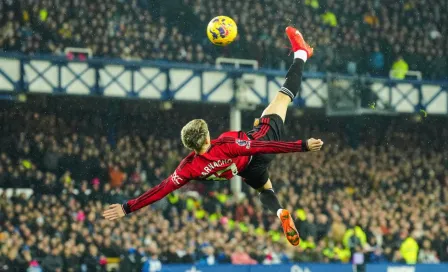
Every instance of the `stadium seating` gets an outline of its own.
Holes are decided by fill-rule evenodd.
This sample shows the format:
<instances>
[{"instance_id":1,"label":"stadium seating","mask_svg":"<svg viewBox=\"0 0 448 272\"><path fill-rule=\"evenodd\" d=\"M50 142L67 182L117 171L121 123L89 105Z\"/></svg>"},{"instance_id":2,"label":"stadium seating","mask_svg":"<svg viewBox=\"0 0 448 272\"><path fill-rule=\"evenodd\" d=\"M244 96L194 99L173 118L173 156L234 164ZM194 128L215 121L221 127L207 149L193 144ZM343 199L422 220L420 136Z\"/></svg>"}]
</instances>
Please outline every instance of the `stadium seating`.
<instances>
[{"instance_id":1,"label":"stadium seating","mask_svg":"<svg viewBox=\"0 0 448 272\"><path fill-rule=\"evenodd\" d=\"M96 56L130 59L150 59L196 63L213 63L217 56L257 59L264 68L284 68L290 61L283 31L284 26L291 24L297 25L316 48L316 56L310 60L307 67L310 71L367 74L386 77L394 63L401 56L411 70L422 71L424 79L444 79L448 78L447 53L447 6L438 0L407 0L401 1L371 0L367 1L355 0L336 1L332 0L281 1L265 0L223 0L209 1L204 0L166 1L118 1L78 0L67 1L43 0L39 1L2 1L0 5L0 48L8 52L22 52L28 54L38 54L43 53L62 54L66 47L90 47ZM209 20L218 14L224 14L233 17L239 25L239 39L229 47L219 48L212 46L205 35L205 29Z\"/></svg>"},{"instance_id":2,"label":"stadium seating","mask_svg":"<svg viewBox=\"0 0 448 272\"><path fill-rule=\"evenodd\" d=\"M186 152L181 146L178 136L179 129L188 120L207 110L207 106L192 106L182 105L182 111L161 111L156 107L147 113L134 112L111 115L100 106L94 111L75 111L62 106L57 110L5 109L0 112L2 135L0 139L0 188L31 188L35 191L29 199L24 195L7 196L5 190L0 197L0 267L16 267L16 271L23 271L32 266L41 266L46 271L55 271L59 267L66 271L76 271L84 267L91 271L104 271L107 265L118 266L120 271L139 271L148 259L159 259L163 264L184 263L208 264L237 262L270 264L294 261L307 262L348 262L352 254L363 251L368 262L431 263L448 260L448 223L442 206L448 196L448 176L446 158L448 131L442 120L430 116L420 122L398 118L362 117L353 119L314 117L304 117L287 123L289 137L293 139L314 136L321 137L326 143L324 153L279 156L271 168L274 186L282 203L294 212L302 237L301 245L296 249L286 244L276 216L263 213L256 192L244 186L246 197L237 202L229 192L228 184L193 182L167 198L117 223L108 222L100 218L102 209L111 203L119 203L136 196L168 175ZM226 112L219 108L204 116L216 136L227 127ZM249 130L252 118L259 112L245 113L245 128ZM353 128L363 133L354 134ZM417 245L418 255L413 257Z\"/></svg>"}]
</instances>

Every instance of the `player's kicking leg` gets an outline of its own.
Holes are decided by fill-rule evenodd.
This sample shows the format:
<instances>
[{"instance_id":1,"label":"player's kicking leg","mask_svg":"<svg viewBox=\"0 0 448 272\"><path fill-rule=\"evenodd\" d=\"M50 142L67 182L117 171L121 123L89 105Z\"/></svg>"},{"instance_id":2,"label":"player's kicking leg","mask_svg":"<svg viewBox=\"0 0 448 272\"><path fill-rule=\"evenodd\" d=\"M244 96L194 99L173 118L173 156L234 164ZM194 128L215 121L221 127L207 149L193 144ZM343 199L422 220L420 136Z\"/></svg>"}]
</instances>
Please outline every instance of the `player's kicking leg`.
<instances>
[{"instance_id":1,"label":"player's kicking leg","mask_svg":"<svg viewBox=\"0 0 448 272\"><path fill-rule=\"evenodd\" d=\"M313 49L305 41L301 33L296 29L292 27L287 27L286 32L294 52L294 61L287 73L285 82L280 90L265 110L263 111L262 116L277 115L281 118L284 123L288 106L297 94L300 88L302 77L303 66L307 59L313 55ZM299 233L296 228L293 220L289 212L285 209L283 209L273 189L270 179L264 184L263 188L258 188L260 199L264 207L277 214L281 221L285 236L292 245L297 246L300 242Z\"/></svg>"},{"instance_id":2,"label":"player's kicking leg","mask_svg":"<svg viewBox=\"0 0 448 272\"><path fill-rule=\"evenodd\" d=\"M272 114L278 114L284 122L288 106L297 94L300 88L304 63L313 55L313 49L305 41L301 33L296 29L290 26L288 26L285 31L290 41L294 55L294 60L287 73L285 82L279 91L271 102L263 112L261 116Z\"/></svg>"}]
</instances>

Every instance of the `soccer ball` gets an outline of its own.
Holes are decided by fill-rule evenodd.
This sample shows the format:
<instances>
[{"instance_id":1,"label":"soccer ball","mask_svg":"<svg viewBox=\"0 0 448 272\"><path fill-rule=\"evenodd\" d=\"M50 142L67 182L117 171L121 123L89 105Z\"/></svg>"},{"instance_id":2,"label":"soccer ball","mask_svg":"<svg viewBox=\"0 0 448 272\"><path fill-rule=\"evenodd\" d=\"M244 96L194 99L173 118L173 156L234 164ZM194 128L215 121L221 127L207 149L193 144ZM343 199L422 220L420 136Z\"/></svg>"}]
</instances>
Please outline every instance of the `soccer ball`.
<instances>
[{"instance_id":1,"label":"soccer ball","mask_svg":"<svg viewBox=\"0 0 448 272\"><path fill-rule=\"evenodd\" d=\"M233 42L237 35L237 26L233 19L229 17L225 16L217 16L210 21L207 27L207 35L210 41L214 44L220 46L225 46Z\"/></svg>"}]
</instances>

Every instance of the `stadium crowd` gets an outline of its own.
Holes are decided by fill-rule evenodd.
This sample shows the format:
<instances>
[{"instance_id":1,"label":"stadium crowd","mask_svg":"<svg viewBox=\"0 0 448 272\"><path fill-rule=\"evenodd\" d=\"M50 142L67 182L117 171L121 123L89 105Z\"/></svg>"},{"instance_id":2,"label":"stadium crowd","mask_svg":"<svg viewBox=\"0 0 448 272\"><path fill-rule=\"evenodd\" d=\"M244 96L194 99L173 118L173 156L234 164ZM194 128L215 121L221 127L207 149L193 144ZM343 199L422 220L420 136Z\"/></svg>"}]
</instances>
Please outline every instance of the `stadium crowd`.
<instances>
[{"instance_id":1,"label":"stadium crowd","mask_svg":"<svg viewBox=\"0 0 448 272\"><path fill-rule=\"evenodd\" d=\"M315 136L322 138L326 144L323 153L280 155L271 167L272 179L281 201L296 216L302 240L298 248L289 246L283 236L279 222L275 215L264 213L255 191L243 185L245 197L232 197L227 183L193 182L160 202L118 222L109 222L101 218L101 212L110 203L118 203L135 196L164 179L174 168L186 151L181 145L178 136L181 125L201 111L198 106L192 115L175 111L155 111L144 114L122 115L116 118L89 112L72 114L66 107L59 113L21 109L3 110L0 114L0 125L3 131L0 141L0 188L32 188L34 192L29 199L23 193L7 197L5 192L0 195L0 271L102 271L117 258L121 259L118 271L139 271L164 264L183 263L210 265L221 263L246 264L269 264L293 262L349 262L354 253L364 253L367 262L435 263L448 260L448 225L447 221L448 175L447 147L448 129L430 117L419 123L398 119L370 119L352 123L362 134L354 135L340 124L351 123L347 120L315 119L312 126L307 118L290 118L287 125L289 138L294 139ZM207 116L214 137L226 129L227 120L219 118L221 111L215 110ZM111 119L114 124L111 137Z\"/></svg>"},{"instance_id":2,"label":"stadium crowd","mask_svg":"<svg viewBox=\"0 0 448 272\"><path fill-rule=\"evenodd\" d=\"M405 70L421 71L425 79L447 79L448 25L448 5L446 1L428 0L403 0L397 1L375 0L346 0L342 1L326 0L283 1L273 0L218 0L214 1L198 0L149 1L145 0L109 0L105 1L89 0L73 0L69 1L53 0L1 0L0 5L0 48L7 51L35 54L46 53L61 54L65 47L90 47L94 55L128 59L145 59L202 63L213 63L216 56L256 59L265 68L284 68L290 61L283 31L284 25L293 24L298 26L318 52L305 68L312 71L387 76L392 66ZM205 34L206 25L210 19L218 14L233 17L239 25L239 38L233 45L223 48L212 46Z\"/></svg>"}]
</instances>

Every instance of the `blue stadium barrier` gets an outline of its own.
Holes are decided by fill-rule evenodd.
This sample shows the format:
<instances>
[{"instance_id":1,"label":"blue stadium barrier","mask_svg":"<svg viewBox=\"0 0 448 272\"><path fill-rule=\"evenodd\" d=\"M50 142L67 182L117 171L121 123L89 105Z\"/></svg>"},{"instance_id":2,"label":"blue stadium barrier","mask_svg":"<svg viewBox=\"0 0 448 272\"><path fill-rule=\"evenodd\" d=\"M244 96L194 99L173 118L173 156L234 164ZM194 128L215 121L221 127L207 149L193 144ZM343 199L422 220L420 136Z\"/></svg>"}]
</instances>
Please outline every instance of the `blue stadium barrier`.
<instances>
[{"instance_id":1,"label":"blue stadium barrier","mask_svg":"<svg viewBox=\"0 0 448 272\"><path fill-rule=\"evenodd\" d=\"M366 272L447 272L448 270L448 264L444 263L446 264L419 264L414 266L410 266L390 264L373 264L367 265L367 267Z\"/></svg>"},{"instance_id":2,"label":"blue stadium barrier","mask_svg":"<svg viewBox=\"0 0 448 272\"><path fill-rule=\"evenodd\" d=\"M362 272L362 270L357 270L350 264L283 264L281 265L226 265L204 266L178 265L163 265L161 272L227 272L229 271L234 272L269 272L273 271L278 272ZM364 272L448 272L448 264L420 264L413 266L390 264L368 264L365 268Z\"/></svg>"},{"instance_id":3,"label":"blue stadium barrier","mask_svg":"<svg viewBox=\"0 0 448 272\"><path fill-rule=\"evenodd\" d=\"M283 265L226 265L204 266L178 265L166 265L162 267L162 272L225 272L229 271L234 272L269 272L273 271L278 272L325 272L329 271L334 272L343 272L352 271L352 266L348 264L330 264L332 265L324 264L285 264Z\"/></svg>"},{"instance_id":4,"label":"blue stadium barrier","mask_svg":"<svg viewBox=\"0 0 448 272\"><path fill-rule=\"evenodd\" d=\"M222 103L234 103L236 99L236 84L244 81L244 103L265 105L276 95L284 80L285 71L262 69L257 70L245 69L217 68L213 66L159 61L127 61L114 59L94 58L84 61L68 59L62 56L27 56L22 54L0 53L0 93L8 94L29 93L64 94L72 95L122 97L160 100L195 101ZM367 77L362 80L368 82L371 90L377 97L377 105L390 108L395 112L414 113L423 110L430 114L448 114L448 81L393 80L386 78L377 78ZM344 91L355 89L350 84L362 78L354 76L346 76L318 73L304 73L301 90L294 102L298 107L325 108L329 99L328 90L338 86Z\"/></svg>"}]
</instances>

